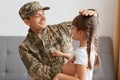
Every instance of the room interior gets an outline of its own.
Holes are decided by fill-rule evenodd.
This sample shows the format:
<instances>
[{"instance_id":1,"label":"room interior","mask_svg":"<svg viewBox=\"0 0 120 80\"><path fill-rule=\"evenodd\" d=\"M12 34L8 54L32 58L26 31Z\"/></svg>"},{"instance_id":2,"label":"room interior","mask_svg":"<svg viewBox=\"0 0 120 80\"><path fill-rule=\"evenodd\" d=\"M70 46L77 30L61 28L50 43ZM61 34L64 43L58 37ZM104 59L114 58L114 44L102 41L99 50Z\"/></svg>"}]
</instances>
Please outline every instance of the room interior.
<instances>
[{"instance_id":1,"label":"room interior","mask_svg":"<svg viewBox=\"0 0 120 80\"><path fill-rule=\"evenodd\" d=\"M83 1L79 0L81 1L75 2L74 0L68 1L70 0L62 1L63 0L59 1L53 2L49 0L43 1L45 0L37 0L39 1L45 6L46 4L51 6L51 11L46 12L46 16L48 17L48 23L51 24L57 23L66 20L72 20L72 19L76 14L79 9L97 8L95 9L97 9L99 14L100 14L100 26L101 26L99 34L100 44L100 52L106 54L101 54L101 56L103 56L109 55L108 60L109 58L108 64L109 66L105 65L105 62L104 64L101 68L97 69L95 69L94 74L95 74L94 79L94 80L120 80L120 0L114 0L110 1L108 0L104 0L88 1L90 0ZM2 26L0 26L1 30L0 28L0 80L20 80L18 79L25 80L30 80L31 78L27 73L26 69L25 68L18 55L18 52L17 47L27 34L28 27L26 26L20 18L18 14L18 10L20 6L26 2L27 2L27 0L23 0L18 3L18 1L14 0L13 1L13 2L7 0L3 0L0 4L0 8L2 10L0 17L1 17L0 21ZM69 1L69 4L62 4L66 6L61 14L60 10L61 11L62 10L60 4L67 2ZM104 68L106 72L104 74L106 75L102 75ZM71 14L69 13L65 13L65 11L69 12L72 10ZM102 46L106 46L107 47L103 50ZM77 46L76 42L75 41L74 45ZM57 17L53 17L54 14ZM58 15L66 15L64 16L60 16ZM103 57L103 61L104 61L105 58ZM107 73L111 73L109 74L107 76ZM72 6L70 9L69 6ZM15 68L13 65L16 65ZM3 10L3 6L5 9ZM76 6L73 5L77 4ZM98 77L101 77L99 79L98 78ZM56 13L56 14L53 13L57 12ZM15 43L15 44L12 43L16 42ZM104 44L102 43L103 41L104 43ZM16 54L16 55L13 54L17 53ZM9 63L12 63L12 66L11 64ZM102 67L105 66L105 68ZM108 69L106 68L107 66L108 68ZM96 76L97 76L98 76L97 79ZM18 4L17 6L15 5ZM108 76L111 75L113 76ZM100 76L105 76L103 77ZM7 16L7 20L6 18ZM7 58L8 56L8 60ZM14 59L15 57L15 61ZM17 59L18 57L18 61Z\"/></svg>"}]
</instances>

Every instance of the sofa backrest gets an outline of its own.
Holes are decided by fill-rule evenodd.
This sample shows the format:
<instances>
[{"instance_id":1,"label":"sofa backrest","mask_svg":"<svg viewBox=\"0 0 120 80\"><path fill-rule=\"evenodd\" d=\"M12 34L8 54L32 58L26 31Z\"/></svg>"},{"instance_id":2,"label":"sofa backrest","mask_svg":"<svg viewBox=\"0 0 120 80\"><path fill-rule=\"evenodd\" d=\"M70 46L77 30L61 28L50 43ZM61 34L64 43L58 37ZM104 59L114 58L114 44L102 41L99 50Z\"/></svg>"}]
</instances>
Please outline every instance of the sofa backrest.
<instances>
[{"instance_id":1,"label":"sofa backrest","mask_svg":"<svg viewBox=\"0 0 120 80\"><path fill-rule=\"evenodd\" d=\"M23 41L25 37L21 36L0 36L0 80L32 80L32 79L28 74L26 69L19 56L18 49L18 45ZM95 69L93 77L93 80L114 80L114 76L113 59L113 51L112 42L110 38L108 37L99 37L99 47L100 55L102 59L102 63L101 67ZM73 46L75 49L78 45L78 42L76 41L73 42Z\"/></svg>"},{"instance_id":2,"label":"sofa backrest","mask_svg":"<svg viewBox=\"0 0 120 80\"><path fill-rule=\"evenodd\" d=\"M99 40L99 53L101 57L101 66L100 67L95 69L94 73L93 80L115 80L114 74L114 70L113 55L113 46L112 41L110 37L100 37Z\"/></svg>"},{"instance_id":3,"label":"sofa backrest","mask_svg":"<svg viewBox=\"0 0 120 80\"><path fill-rule=\"evenodd\" d=\"M27 72L19 56L18 51L18 45L19 45L22 40L23 42L24 37L12 36L0 36L0 80L30 80Z\"/></svg>"}]
</instances>

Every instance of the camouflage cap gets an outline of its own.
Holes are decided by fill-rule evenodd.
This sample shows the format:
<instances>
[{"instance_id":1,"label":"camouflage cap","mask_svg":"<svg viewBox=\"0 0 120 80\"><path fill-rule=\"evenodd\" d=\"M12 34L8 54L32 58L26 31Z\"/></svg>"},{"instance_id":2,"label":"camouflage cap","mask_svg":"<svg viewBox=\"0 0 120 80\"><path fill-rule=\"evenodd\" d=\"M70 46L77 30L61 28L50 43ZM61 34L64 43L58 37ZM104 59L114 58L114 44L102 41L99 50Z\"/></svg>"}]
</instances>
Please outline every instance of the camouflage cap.
<instances>
[{"instance_id":1,"label":"camouflage cap","mask_svg":"<svg viewBox=\"0 0 120 80\"><path fill-rule=\"evenodd\" d=\"M22 19L29 19L29 17L37 13L37 11L42 10L47 10L51 8L47 7L42 7L39 2L35 1L31 2L29 2L22 6L19 11L19 14Z\"/></svg>"}]
</instances>

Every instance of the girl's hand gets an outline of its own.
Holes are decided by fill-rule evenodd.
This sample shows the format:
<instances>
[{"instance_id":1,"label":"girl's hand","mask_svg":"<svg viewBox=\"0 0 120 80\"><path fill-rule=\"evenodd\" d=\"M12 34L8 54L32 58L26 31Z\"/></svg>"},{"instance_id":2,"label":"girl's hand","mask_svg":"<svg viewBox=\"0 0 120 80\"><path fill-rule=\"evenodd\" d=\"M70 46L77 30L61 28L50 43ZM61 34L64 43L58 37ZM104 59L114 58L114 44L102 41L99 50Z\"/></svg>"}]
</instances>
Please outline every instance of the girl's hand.
<instances>
[{"instance_id":1,"label":"girl's hand","mask_svg":"<svg viewBox=\"0 0 120 80\"><path fill-rule=\"evenodd\" d=\"M69 61L73 63L75 60L75 55L74 57L69 60Z\"/></svg>"},{"instance_id":2,"label":"girl's hand","mask_svg":"<svg viewBox=\"0 0 120 80\"><path fill-rule=\"evenodd\" d=\"M62 51L55 50L52 54L52 56L61 57L63 57L67 59L68 60L70 56L70 54L61 52Z\"/></svg>"},{"instance_id":3,"label":"girl's hand","mask_svg":"<svg viewBox=\"0 0 120 80\"><path fill-rule=\"evenodd\" d=\"M63 53L57 50L53 52L52 55L52 56L61 57Z\"/></svg>"}]
</instances>

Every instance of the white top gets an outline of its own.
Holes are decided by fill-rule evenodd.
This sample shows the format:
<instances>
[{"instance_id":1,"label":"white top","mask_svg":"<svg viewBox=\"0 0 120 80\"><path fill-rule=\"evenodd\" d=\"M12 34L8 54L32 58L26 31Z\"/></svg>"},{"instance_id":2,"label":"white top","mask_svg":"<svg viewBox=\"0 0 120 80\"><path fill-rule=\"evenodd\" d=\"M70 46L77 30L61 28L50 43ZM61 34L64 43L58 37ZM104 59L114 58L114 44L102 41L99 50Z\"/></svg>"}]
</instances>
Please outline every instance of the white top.
<instances>
[{"instance_id":1,"label":"white top","mask_svg":"<svg viewBox=\"0 0 120 80\"><path fill-rule=\"evenodd\" d=\"M74 57L75 55L76 59L73 63L75 64L79 64L83 65L88 66L88 58L87 51L87 47L81 47L77 48L71 56L70 58ZM91 61L92 65L94 65L95 57L95 51L93 47L91 50ZM93 74L93 69L91 70L88 69L87 72L87 80L92 80Z\"/></svg>"}]
</instances>

